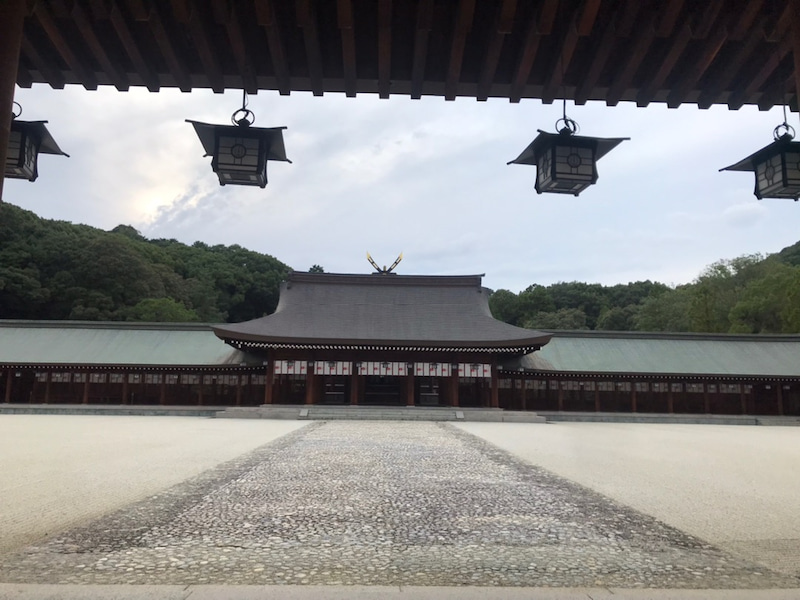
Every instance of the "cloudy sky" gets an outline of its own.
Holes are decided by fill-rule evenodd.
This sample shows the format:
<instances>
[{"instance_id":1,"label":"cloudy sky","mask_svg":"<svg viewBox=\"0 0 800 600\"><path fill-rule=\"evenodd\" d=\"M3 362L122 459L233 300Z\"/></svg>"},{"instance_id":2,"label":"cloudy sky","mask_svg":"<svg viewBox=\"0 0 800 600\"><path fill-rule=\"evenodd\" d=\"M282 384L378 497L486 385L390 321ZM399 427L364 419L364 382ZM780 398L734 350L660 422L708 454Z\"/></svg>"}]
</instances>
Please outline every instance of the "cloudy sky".
<instances>
[{"instance_id":1,"label":"cloudy sky","mask_svg":"<svg viewBox=\"0 0 800 600\"><path fill-rule=\"evenodd\" d=\"M288 126L283 135L290 163L270 162L267 189L232 186L220 187L188 119L225 124L241 103L241 91L225 93L133 90L123 94L109 88L91 92L72 86L62 91L38 86L16 90L25 120L43 120L69 158L41 156L37 182L5 181L4 200L48 218L87 224L108 230L119 224L130 224L149 238L174 238L186 243L234 244L272 255L299 271L319 263L329 272L370 273L365 257L368 250L380 265L389 265L402 250L404 259L397 271L404 274L485 274L484 285L518 292L531 284L577 281L611 284L648 279L675 285L693 280L709 263L746 254L775 252L800 240L800 202L754 199L752 174L717 172L772 141L772 129L784 119L781 111L760 112L750 106L733 113L723 107L702 111L691 105L673 111L660 104L643 109L630 104L567 106L567 114L580 124L582 135L632 138L599 161L599 183L577 197L534 193L535 166L508 165L536 135L537 128L552 131L561 113L561 103L455 100L360 96L261 93L249 99L258 127ZM789 122L798 127L796 113Z\"/></svg>"}]
</instances>

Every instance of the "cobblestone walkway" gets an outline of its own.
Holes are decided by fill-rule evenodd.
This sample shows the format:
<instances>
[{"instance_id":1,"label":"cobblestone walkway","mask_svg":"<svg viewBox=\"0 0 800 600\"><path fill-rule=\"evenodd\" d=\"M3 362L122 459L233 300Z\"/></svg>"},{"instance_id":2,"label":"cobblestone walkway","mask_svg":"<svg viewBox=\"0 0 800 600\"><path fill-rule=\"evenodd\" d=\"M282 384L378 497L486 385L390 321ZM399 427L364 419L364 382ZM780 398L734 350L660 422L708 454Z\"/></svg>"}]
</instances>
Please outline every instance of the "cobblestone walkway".
<instances>
[{"instance_id":1,"label":"cobblestone walkway","mask_svg":"<svg viewBox=\"0 0 800 600\"><path fill-rule=\"evenodd\" d=\"M119 584L274 584L461 585L702 588L742 588L797 587L798 580L748 563L575 484L520 461L493 446L445 424L395 422L334 422L314 424L140 503L0 561L0 581L13 582Z\"/></svg>"}]
</instances>

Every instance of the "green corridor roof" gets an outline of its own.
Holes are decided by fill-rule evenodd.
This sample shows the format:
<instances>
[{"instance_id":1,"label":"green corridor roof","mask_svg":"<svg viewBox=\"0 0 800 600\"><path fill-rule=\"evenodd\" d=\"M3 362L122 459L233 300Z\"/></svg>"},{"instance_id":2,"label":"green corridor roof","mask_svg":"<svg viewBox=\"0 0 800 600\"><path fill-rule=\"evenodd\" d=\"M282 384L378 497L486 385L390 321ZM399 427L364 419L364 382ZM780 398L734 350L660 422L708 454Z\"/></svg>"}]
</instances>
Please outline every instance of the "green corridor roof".
<instances>
[{"instance_id":1,"label":"green corridor roof","mask_svg":"<svg viewBox=\"0 0 800 600\"><path fill-rule=\"evenodd\" d=\"M800 335L739 335L574 331L555 331L550 342L539 351L526 356L516 365L508 364L510 368L518 367L546 371L622 374L651 374L800 377Z\"/></svg>"},{"instance_id":2,"label":"green corridor roof","mask_svg":"<svg viewBox=\"0 0 800 600\"><path fill-rule=\"evenodd\" d=\"M123 365L152 366L228 366L254 362L247 355L220 342L208 324L137 323L57 321L28 321L0 320L0 364L13 365L96 365L100 366Z\"/></svg>"}]
</instances>

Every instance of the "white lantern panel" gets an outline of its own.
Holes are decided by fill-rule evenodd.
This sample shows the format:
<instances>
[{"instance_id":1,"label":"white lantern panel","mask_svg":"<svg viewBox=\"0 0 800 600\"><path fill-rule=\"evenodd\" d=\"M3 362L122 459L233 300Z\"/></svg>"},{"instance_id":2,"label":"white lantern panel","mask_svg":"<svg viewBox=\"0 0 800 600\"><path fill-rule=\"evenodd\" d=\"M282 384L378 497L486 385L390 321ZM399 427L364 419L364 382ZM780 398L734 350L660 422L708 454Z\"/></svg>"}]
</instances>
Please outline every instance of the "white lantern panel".
<instances>
[{"instance_id":1,"label":"white lantern panel","mask_svg":"<svg viewBox=\"0 0 800 600\"><path fill-rule=\"evenodd\" d=\"M35 181L37 174L36 164L37 154L37 149L33 139L29 135L25 135L22 131L12 130L9 136L8 151L5 166L5 177L14 178L27 179L31 181Z\"/></svg>"},{"instance_id":2,"label":"white lantern panel","mask_svg":"<svg viewBox=\"0 0 800 600\"><path fill-rule=\"evenodd\" d=\"M774 155L755 165L757 197L786 198L796 199L800 194L800 152L785 152Z\"/></svg>"},{"instance_id":3,"label":"white lantern panel","mask_svg":"<svg viewBox=\"0 0 800 600\"><path fill-rule=\"evenodd\" d=\"M567 193L576 195L594 183L596 179L595 160L594 150L588 147L568 145L555 145L541 154L537 166L537 192Z\"/></svg>"}]
</instances>

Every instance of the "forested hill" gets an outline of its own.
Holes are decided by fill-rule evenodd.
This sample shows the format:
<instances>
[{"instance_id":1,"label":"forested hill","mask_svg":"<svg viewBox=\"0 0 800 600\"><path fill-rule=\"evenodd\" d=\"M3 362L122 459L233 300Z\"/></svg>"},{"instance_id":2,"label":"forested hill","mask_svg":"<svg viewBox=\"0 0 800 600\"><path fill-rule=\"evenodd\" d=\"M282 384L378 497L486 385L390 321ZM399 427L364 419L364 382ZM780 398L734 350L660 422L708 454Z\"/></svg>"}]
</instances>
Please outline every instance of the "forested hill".
<instances>
[{"instance_id":1,"label":"forested hill","mask_svg":"<svg viewBox=\"0 0 800 600\"><path fill-rule=\"evenodd\" d=\"M32 213L6 203L0 205L0 319L21 319L239 322L272 313L278 303L279 285L290 269L275 258L235 246L209 246L198 241L190 247L175 240L145 239L131 226L121 225L109 232L92 227L42 219ZM490 306L495 317L515 325L538 329L576 329L715 332L720 333L800 333L800 242L771 256L751 255L720 261L707 267L692 283L673 288L657 282L645 281L609 286L576 282L561 282L546 286L534 284L518 294L499 289L490 296Z\"/></svg>"},{"instance_id":2,"label":"forested hill","mask_svg":"<svg viewBox=\"0 0 800 600\"><path fill-rule=\"evenodd\" d=\"M648 281L611 286L573 282L543 286L534 284L518 294L498 289L489 299L494 316L515 325L537 329L580 329L731 333L800 333L800 241L773 256L749 255L716 262L708 267L691 283L674 288Z\"/></svg>"},{"instance_id":3,"label":"forested hill","mask_svg":"<svg viewBox=\"0 0 800 600\"><path fill-rule=\"evenodd\" d=\"M238 322L272 313L277 305L280 283L290 269L275 258L236 246L211 246L198 242L190 246L172 240L143 238L133 227L121 225L110 232L87 226L42 219L30 212L3 202L0 206L0 319L45 319Z\"/></svg>"}]
</instances>

